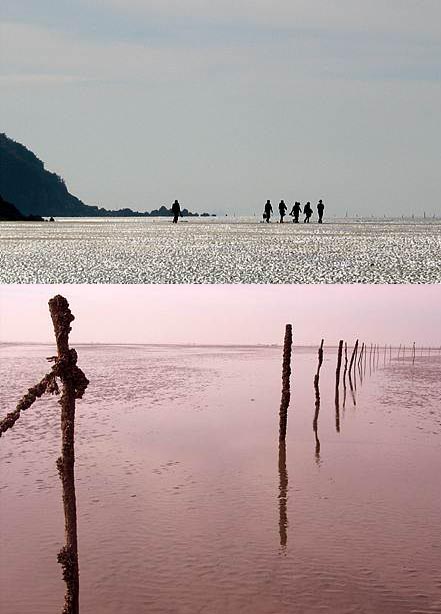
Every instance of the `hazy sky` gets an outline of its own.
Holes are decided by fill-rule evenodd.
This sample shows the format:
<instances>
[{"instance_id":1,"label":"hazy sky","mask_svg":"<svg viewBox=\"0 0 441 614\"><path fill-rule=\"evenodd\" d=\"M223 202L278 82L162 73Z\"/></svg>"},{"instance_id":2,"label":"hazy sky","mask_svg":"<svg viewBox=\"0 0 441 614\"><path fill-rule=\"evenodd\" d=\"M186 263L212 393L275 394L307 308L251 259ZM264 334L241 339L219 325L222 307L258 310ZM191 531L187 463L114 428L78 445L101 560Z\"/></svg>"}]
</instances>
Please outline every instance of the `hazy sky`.
<instances>
[{"instance_id":1,"label":"hazy sky","mask_svg":"<svg viewBox=\"0 0 441 614\"><path fill-rule=\"evenodd\" d=\"M66 297L76 318L73 323L72 342L82 342L240 344L282 343L285 323L293 323L295 344L317 344L323 336L327 344L337 344L340 337L351 342L357 337L367 342L397 344L414 342L437 347L441 346L441 285L201 285L11 285L0 287L0 341L34 341L53 342L53 331L47 304L49 299L59 292Z\"/></svg>"},{"instance_id":2,"label":"hazy sky","mask_svg":"<svg viewBox=\"0 0 441 614\"><path fill-rule=\"evenodd\" d=\"M260 214L265 200L325 200L329 214L363 214L440 213L439 148L441 137L441 1L429 0L206 0L2 0L0 66L2 131L33 149L48 165L66 179L69 189L87 203L113 208L128 206L144 211L177 199L190 210Z\"/></svg>"}]
</instances>

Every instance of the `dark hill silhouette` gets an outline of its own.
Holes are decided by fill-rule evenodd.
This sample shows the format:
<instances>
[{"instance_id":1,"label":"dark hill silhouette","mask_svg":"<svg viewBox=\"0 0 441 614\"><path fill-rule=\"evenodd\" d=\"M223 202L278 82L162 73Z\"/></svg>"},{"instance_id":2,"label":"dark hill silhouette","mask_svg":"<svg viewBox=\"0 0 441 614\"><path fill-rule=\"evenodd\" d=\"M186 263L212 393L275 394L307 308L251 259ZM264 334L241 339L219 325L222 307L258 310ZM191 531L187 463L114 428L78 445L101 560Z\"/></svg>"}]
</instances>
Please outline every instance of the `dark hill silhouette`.
<instances>
[{"instance_id":1,"label":"dark hill silhouette","mask_svg":"<svg viewBox=\"0 0 441 614\"><path fill-rule=\"evenodd\" d=\"M125 208L114 211L87 205L69 192L62 177L45 169L44 164L34 153L21 144L11 139L4 132L0 137L0 192L6 200L12 202L25 215L35 215L65 217L126 217L171 216L172 212L164 206L151 212L138 212ZM200 214L183 209L182 216L197 216Z\"/></svg>"},{"instance_id":2,"label":"dark hill silhouette","mask_svg":"<svg viewBox=\"0 0 441 614\"><path fill-rule=\"evenodd\" d=\"M44 221L43 218L37 215L32 215L26 216L21 213L14 205L4 200L0 194L0 221Z\"/></svg>"}]
</instances>

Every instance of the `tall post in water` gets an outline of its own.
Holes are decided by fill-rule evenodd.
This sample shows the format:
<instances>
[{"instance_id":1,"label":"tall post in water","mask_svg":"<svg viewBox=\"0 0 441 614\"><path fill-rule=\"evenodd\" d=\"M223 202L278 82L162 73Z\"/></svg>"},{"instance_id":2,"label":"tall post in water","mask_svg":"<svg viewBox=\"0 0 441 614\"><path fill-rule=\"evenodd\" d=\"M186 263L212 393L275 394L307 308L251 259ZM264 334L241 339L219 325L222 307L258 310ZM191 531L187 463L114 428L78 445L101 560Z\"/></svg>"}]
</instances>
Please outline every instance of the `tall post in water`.
<instances>
[{"instance_id":1,"label":"tall post in water","mask_svg":"<svg viewBox=\"0 0 441 614\"><path fill-rule=\"evenodd\" d=\"M358 349L358 339L357 339L352 353L350 362L349 367L349 374L350 376L351 372L357 353Z\"/></svg>"},{"instance_id":2,"label":"tall post in water","mask_svg":"<svg viewBox=\"0 0 441 614\"><path fill-rule=\"evenodd\" d=\"M286 441L287 419L287 413L290 401L290 386L291 364L292 338L292 325L287 323L285 330L282 372L282 394L279 415L279 441Z\"/></svg>"},{"instance_id":3,"label":"tall post in water","mask_svg":"<svg viewBox=\"0 0 441 614\"><path fill-rule=\"evenodd\" d=\"M324 341L322 338L318 353L318 365L316 373L314 377L315 403L315 412L313 422L313 430L315 435L316 447L316 458L319 459L320 447L320 442L318 438L318 420L320 409L320 397L319 386L320 370L322 365L323 359L323 345Z\"/></svg>"},{"instance_id":4,"label":"tall post in water","mask_svg":"<svg viewBox=\"0 0 441 614\"><path fill-rule=\"evenodd\" d=\"M346 341L344 344L344 351L345 359L343 377L343 388L344 392L343 401L343 408L345 408L346 396L346 377L348 364L347 343Z\"/></svg>"},{"instance_id":5,"label":"tall post in water","mask_svg":"<svg viewBox=\"0 0 441 614\"><path fill-rule=\"evenodd\" d=\"M74 319L67 301L64 297L57 295L48 302L56 339L57 353L55 368L56 372L62 383L62 393L59 403L61 407L62 452L56 463L62 484L65 525L65 544L58 554L58 561L62 567L66 590L63 614L79 614L79 576L77 530L77 519L74 468L75 459L74 446L75 404L77 398L81 398L89 382L80 369L76 366L77 356L75 349L69 349L69 334L71 330L70 324Z\"/></svg>"},{"instance_id":6,"label":"tall post in water","mask_svg":"<svg viewBox=\"0 0 441 614\"><path fill-rule=\"evenodd\" d=\"M58 554L58 561L62 566L66 589L63 614L79 614L79 579L77 533L76 502L74 474L74 428L76 399L81 399L89 383L88 379L77 365L77 352L69 347L70 324L74 319L67 301L64 297L57 295L48 302L56 339L57 355L47 359L54 363L50 372L46 374L40 382L31 388L18 403L15 410L0 421L0 436L15 425L22 412L30 408L36 400L46 393L59 394L59 386L57 380L62 380L62 395L59 401L61 408L62 454L57 460L57 467L62 483L66 543Z\"/></svg>"},{"instance_id":7,"label":"tall post in water","mask_svg":"<svg viewBox=\"0 0 441 614\"><path fill-rule=\"evenodd\" d=\"M339 342L337 360L336 373L335 396L335 401L336 423L336 429L338 433L340 430L339 405L339 392L340 374L342 358L343 340L340 340Z\"/></svg>"},{"instance_id":8,"label":"tall post in water","mask_svg":"<svg viewBox=\"0 0 441 614\"><path fill-rule=\"evenodd\" d=\"M415 360L415 342L413 342L412 355L412 364L414 364Z\"/></svg>"}]
</instances>

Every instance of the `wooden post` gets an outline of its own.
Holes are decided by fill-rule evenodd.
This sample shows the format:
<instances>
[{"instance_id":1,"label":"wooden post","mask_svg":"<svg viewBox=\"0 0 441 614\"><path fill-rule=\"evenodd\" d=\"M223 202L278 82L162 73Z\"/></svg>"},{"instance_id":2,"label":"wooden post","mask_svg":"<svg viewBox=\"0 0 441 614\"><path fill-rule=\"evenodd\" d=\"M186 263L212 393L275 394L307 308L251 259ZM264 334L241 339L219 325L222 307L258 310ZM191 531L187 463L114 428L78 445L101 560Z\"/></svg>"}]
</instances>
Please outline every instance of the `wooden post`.
<instances>
[{"instance_id":1,"label":"wooden post","mask_svg":"<svg viewBox=\"0 0 441 614\"><path fill-rule=\"evenodd\" d=\"M319 385L320 371L323 360L323 345L324 341L322 338L318 353L318 365L316 373L314 377L315 403L315 412L313 422L313 430L315 435L316 445L316 458L319 459L320 443L318 437L318 420L320 409L320 398Z\"/></svg>"},{"instance_id":2,"label":"wooden post","mask_svg":"<svg viewBox=\"0 0 441 614\"><path fill-rule=\"evenodd\" d=\"M340 340L339 342L337 359L336 374L335 397L335 401L337 406L339 403L339 391L340 375L342 358L343 344L343 340Z\"/></svg>"},{"instance_id":3,"label":"wooden post","mask_svg":"<svg viewBox=\"0 0 441 614\"><path fill-rule=\"evenodd\" d=\"M285 330L282 372L282 394L279 415L279 441L286 441L287 419L287 412L290 401L290 386L291 364L292 338L292 325L287 323Z\"/></svg>"},{"instance_id":4,"label":"wooden post","mask_svg":"<svg viewBox=\"0 0 441 614\"><path fill-rule=\"evenodd\" d=\"M79 577L77 531L76 497L75 490L74 467L75 460L74 445L75 403L77 398L81 398L89 382L80 369L76 366L77 354L75 350L69 348L69 334L71 330L70 324L74 319L67 301L64 297L58 295L49 301L49 307L54 327L58 354L56 358L55 370L62 383L62 394L59 401L61 409L62 453L56 462L63 489L63 501L65 524L65 544L58 554L58 561L61 565L63 570L63 578L66 584L65 600L63 614L79 614Z\"/></svg>"},{"instance_id":5,"label":"wooden post","mask_svg":"<svg viewBox=\"0 0 441 614\"><path fill-rule=\"evenodd\" d=\"M340 431L340 427L339 404L339 391L340 375L342 356L343 344L343 340L340 340L339 343L337 360L336 373L335 396L335 409L336 429L338 433Z\"/></svg>"},{"instance_id":6,"label":"wooden post","mask_svg":"<svg viewBox=\"0 0 441 614\"><path fill-rule=\"evenodd\" d=\"M350 375L353 365L358 349L358 339L357 339L353 350L349 366L349 373Z\"/></svg>"}]
</instances>

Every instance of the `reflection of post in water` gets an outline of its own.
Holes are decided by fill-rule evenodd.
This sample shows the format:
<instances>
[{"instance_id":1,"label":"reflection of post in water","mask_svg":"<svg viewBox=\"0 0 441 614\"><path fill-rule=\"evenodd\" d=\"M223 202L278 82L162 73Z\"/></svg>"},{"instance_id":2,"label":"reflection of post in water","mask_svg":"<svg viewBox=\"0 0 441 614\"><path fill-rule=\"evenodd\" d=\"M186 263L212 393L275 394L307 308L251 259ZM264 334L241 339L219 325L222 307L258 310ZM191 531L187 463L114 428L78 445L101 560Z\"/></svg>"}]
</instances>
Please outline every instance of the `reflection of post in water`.
<instances>
[{"instance_id":1,"label":"reflection of post in water","mask_svg":"<svg viewBox=\"0 0 441 614\"><path fill-rule=\"evenodd\" d=\"M317 371L314 377L315 403L315 410L313 422L313 430L315 438L315 450L316 460L319 461L320 459L320 442L318 436L318 420L320 409L320 398L319 385L320 371L323 360L323 345L324 341L322 338L318 353L318 364Z\"/></svg>"},{"instance_id":2,"label":"reflection of post in water","mask_svg":"<svg viewBox=\"0 0 441 614\"><path fill-rule=\"evenodd\" d=\"M345 408L346 398L346 377L348 362L347 346L347 342L345 342L344 346L345 360L343 378L343 388L344 392L343 401L343 408Z\"/></svg>"},{"instance_id":3,"label":"reflection of post in water","mask_svg":"<svg viewBox=\"0 0 441 614\"><path fill-rule=\"evenodd\" d=\"M353 350L350 361L348 372L349 378L350 388L353 394L354 386L352 380L352 372L354 364L358 349L358 339L357 339L355 344ZM354 378L355 376L355 368L354 370ZM356 387L356 382L355 385Z\"/></svg>"},{"instance_id":4,"label":"reflection of post in water","mask_svg":"<svg viewBox=\"0 0 441 614\"><path fill-rule=\"evenodd\" d=\"M354 346L350 362L348 371L348 375L350 390L354 406L356 405L356 403L354 391L354 387L352 379L352 369L355 358L356 352L358 345L358 340L356 340L355 346Z\"/></svg>"},{"instance_id":5,"label":"reflection of post in water","mask_svg":"<svg viewBox=\"0 0 441 614\"><path fill-rule=\"evenodd\" d=\"M353 350L350 361L349 368L349 374L350 374L356 357L358 349L358 339L357 339L355 344Z\"/></svg>"},{"instance_id":6,"label":"reflection of post in water","mask_svg":"<svg viewBox=\"0 0 441 614\"><path fill-rule=\"evenodd\" d=\"M278 459L279 481L279 492L278 496L279 510L279 529L280 545L282 549L285 549L287 544L287 535L288 523L287 508L288 486L288 475L286 465L286 441L279 441L279 455Z\"/></svg>"},{"instance_id":7,"label":"reflection of post in water","mask_svg":"<svg viewBox=\"0 0 441 614\"><path fill-rule=\"evenodd\" d=\"M285 330L282 372L282 394L279 415L279 441L285 441L286 437L287 423L287 413L290 401L290 386L291 364L292 336L292 325L287 323Z\"/></svg>"},{"instance_id":8,"label":"reflection of post in water","mask_svg":"<svg viewBox=\"0 0 441 614\"><path fill-rule=\"evenodd\" d=\"M371 342L370 346L369 359L369 373L371 376L372 370L372 357L373 349L373 345Z\"/></svg>"},{"instance_id":9,"label":"reflection of post in water","mask_svg":"<svg viewBox=\"0 0 441 614\"><path fill-rule=\"evenodd\" d=\"M339 392L340 374L342 358L343 340L340 340L339 343L337 360L336 373L335 396L335 413L336 429L338 433L340 430L340 426L339 403Z\"/></svg>"},{"instance_id":10,"label":"reflection of post in water","mask_svg":"<svg viewBox=\"0 0 441 614\"><path fill-rule=\"evenodd\" d=\"M362 385L363 381L363 366L359 364L358 366L358 370L360 381L360 385Z\"/></svg>"},{"instance_id":11,"label":"reflection of post in water","mask_svg":"<svg viewBox=\"0 0 441 614\"><path fill-rule=\"evenodd\" d=\"M363 357L365 346L365 345L363 341L360 353L358 360L358 365L360 368L360 364L362 364Z\"/></svg>"}]
</instances>

